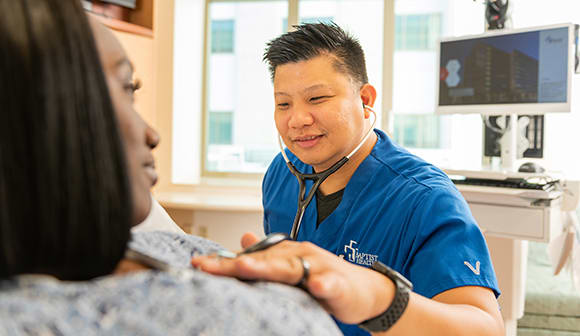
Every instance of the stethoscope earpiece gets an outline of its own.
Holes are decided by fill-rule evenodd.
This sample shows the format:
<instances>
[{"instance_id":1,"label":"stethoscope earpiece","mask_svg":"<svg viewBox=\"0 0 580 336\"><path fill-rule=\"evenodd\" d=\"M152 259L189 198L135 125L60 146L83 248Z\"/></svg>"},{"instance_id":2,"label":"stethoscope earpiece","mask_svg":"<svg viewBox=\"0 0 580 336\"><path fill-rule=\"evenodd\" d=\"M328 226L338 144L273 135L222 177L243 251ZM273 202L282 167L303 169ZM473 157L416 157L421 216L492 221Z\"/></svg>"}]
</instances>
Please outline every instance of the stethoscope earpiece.
<instances>
[{"instance_id":1,"label":"stethoscope earpiece","mask_svg":"<svg viewBox=\"0 0 580 336\"><path fill-rule=\"evenodd\" d=\"M375 113L375 118L376 120L376 115L374 109L369 106L363 103L362 105L363 107L363 112L366 119L368 117L367 110L371 111L374 115ZM373 125L374 127L374 123L373 121Z\"/></svg>"},{"instance_id":2,"label":"stethoscope earpiece","mask_svg":"<svg viewBox=\"0 0 580 336\"><path fill-rule=\"evenodd\" d=\"M362 106L363 106L363 110L367 110L367 109L374 112L373 108L370 106L363 103Z\"/></svg>"}]
</instances>

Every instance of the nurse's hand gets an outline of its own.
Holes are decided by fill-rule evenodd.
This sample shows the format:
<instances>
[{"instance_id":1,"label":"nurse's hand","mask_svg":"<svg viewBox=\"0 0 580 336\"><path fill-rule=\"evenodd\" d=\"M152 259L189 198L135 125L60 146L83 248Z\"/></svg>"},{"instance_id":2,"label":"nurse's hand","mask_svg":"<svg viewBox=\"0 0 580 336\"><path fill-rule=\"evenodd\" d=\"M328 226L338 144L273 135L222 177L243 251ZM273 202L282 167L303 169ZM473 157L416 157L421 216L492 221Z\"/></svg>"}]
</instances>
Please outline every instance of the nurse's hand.
<instances>
[{"instance_id":1,"label":"nurse's hand","mask_svg":"<svg viewBox=\"0 0 580 336\"><path fill-rule=\"evenodd\" d=\"M372 270L349 263L331 253L308 242L283 241L265 250L244 255L231 259L208 256L193 257L192 262L193 266L211 274L229 276L243 279L266 280L295 285L299 283L304 273L301 258L305 260L310 266L310 274L306 280L305 287L314 298L318 300L326 310L344 323L355 324L376 316L385 311L390 304L394 295L394 283L385 276ZM247 233L242 238L242 247L245 248L257 242L258 238L254 235Z\"/></svg>"}]
</instances>

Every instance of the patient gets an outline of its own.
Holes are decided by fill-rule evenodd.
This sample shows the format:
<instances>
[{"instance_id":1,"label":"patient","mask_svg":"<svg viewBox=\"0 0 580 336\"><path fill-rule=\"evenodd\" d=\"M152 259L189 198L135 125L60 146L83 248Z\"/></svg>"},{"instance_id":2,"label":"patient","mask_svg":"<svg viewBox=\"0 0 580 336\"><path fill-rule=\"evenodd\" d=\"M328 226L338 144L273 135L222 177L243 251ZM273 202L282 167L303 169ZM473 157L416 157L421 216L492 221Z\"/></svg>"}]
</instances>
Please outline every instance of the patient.
<instances>
[{"instance_id":1,"label":"patient","mask_svg":"<svg viewBox=\"0 0 580 336\"><path fill-rule=\"evenodd\" d=\"M333 321L311 297L297 288L271 283L250 283L210 275L188 268L191 255L212 253L221 247L216 244L198 237L163 232L130 233L131 227L145 218L151 208L150 188L157 180L151 151L159 142L158 134L146 124L133 109L132 66L119 44L107 30L95 22L89 23L78 0L0 0L0 103L2 114L0 125L0 335L88 335L103 334L126 335L166 335L289 334L322 335L339 333ZM169 268L151 258L144 258L145 262L124 258L128 248L167 262ZM166 270L149 270L147 265Z\"/></svg>"}]
</instances>

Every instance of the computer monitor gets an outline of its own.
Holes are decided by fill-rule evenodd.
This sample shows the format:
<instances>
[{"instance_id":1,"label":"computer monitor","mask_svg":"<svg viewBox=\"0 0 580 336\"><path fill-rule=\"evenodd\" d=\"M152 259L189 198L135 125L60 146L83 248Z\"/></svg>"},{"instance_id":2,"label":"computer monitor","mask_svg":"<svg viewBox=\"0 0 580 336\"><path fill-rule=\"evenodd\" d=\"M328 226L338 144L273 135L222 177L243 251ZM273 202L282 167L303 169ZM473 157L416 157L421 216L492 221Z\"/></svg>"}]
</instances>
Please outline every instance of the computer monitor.
<instances>
[{"instance_id":1,"label":"computer monitor","mask_svg":"<svg viewBox=\"0 0 580 336\"><path fill-rule=\"evenodd\" d=\"M569 112L571 108L572 76L575 68L577 26L573 24L561 24L557 25L522 29L496 30L482 34L443 39L439 44L439 69L436 114L461 113L476 113L488 115L528 114L543 114L549 112Z\"/></svg>"}]
</instances>

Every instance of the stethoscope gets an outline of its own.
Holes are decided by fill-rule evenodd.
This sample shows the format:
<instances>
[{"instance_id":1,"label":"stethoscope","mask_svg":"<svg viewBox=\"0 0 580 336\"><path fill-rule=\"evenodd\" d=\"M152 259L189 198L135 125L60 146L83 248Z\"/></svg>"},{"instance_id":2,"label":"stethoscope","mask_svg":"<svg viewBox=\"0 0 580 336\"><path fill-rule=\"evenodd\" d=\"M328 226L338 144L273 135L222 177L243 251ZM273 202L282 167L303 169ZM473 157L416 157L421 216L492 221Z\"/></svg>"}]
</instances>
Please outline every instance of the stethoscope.
<instances>
[{"instance_id":1,"label":"stethoscope","mask_svg":"<svg viewBox=\"0 0 580 336\"><path fill-rule=\"evenodd\" d=\"M375 111L370 107L364 104L363 105L363 110L366 109L370 110L374 116L372 125L358 145L349 154L338 161L330 167L322 172L310 174L305 174L298 171L288 158L284 150L282 143L281 136L278 134L278 141L281 153L291 173L297 178L299 186L298 203L297 212L295 216L290 235L291 240L296 240L305 211L319 187L329 176L338 170L359 150L369 137L373 131L377 119ZM306 180L312 180L314 183L307 196L306 194Z\"/></svg>"}]
</instances>

